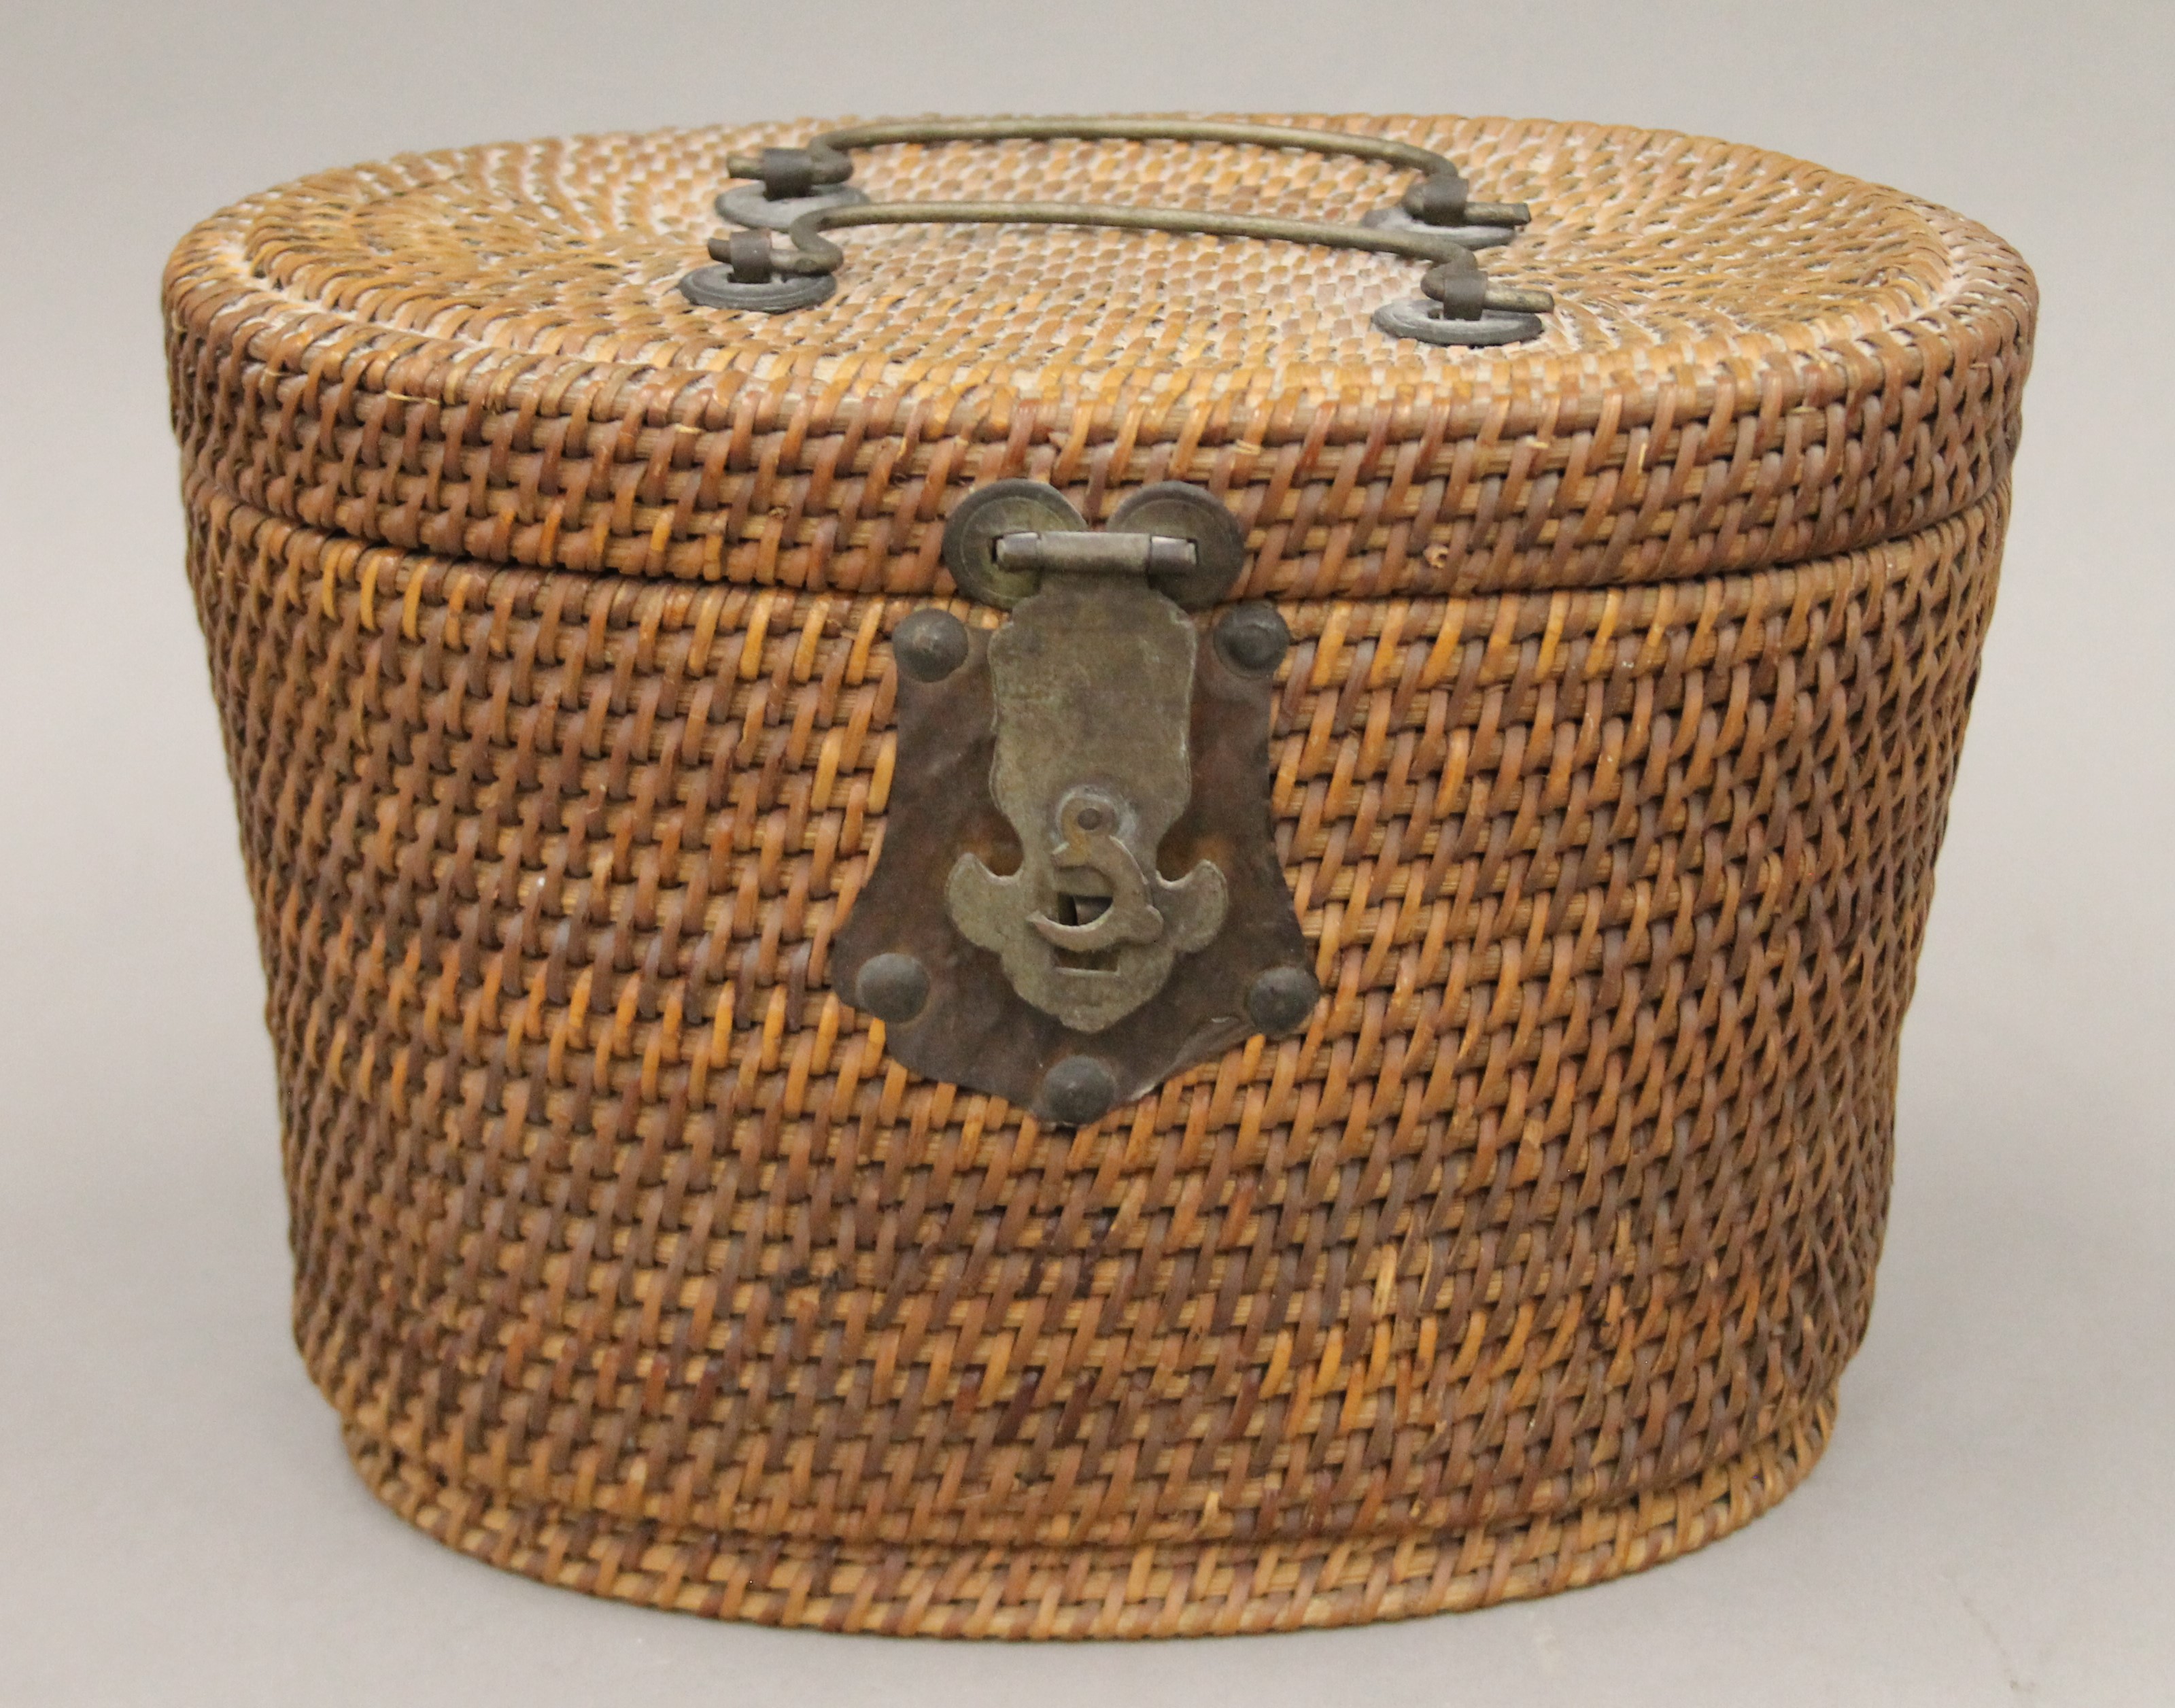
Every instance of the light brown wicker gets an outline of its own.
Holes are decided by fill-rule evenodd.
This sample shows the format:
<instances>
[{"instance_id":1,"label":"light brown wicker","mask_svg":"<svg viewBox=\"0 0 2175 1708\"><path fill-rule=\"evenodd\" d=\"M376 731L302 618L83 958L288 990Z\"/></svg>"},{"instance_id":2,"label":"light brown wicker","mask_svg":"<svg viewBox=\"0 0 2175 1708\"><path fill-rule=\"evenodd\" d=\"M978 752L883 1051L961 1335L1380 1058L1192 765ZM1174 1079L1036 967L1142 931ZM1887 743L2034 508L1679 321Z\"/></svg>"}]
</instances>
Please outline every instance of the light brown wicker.
<instances>
[{"instance_id":1,"label":"light brown wicker","mask_svg":"<svg viewBox=\"0 0 2175 1708\"><path fill-rule=\"evenodd\" d=\"M1533 225L1488 265L1559 301L1538 343L1489 351L1388 341L1368 311L1411 288L1411 262L1291 246L1114 231L914 226L854 232L838 296L778 318L693 307L673 289L713 233L728 149L805 137L798 125L483 147L321 175L239 204L183 241L165 286L191 550L271 988L303 1353L377 1494L448 1545L545 1581L665 1608L840 1629L1017 1637L1233 1633L1405 1616L1584 1585L1697 1548L1774 1504L1817 1457L1867 1315L1886 1205L1896 1045L1995 577L2035 304L2029 274L1998 239L1937 207L1765 152L1668 133L1485 119L1282 120L1405 137L1451 154L1481 194L1532 202ZM1244 594L1281 599L1293 633L1272 742L1278 847L1326 997L1303 1034L1246 1044L1078 1131L908 1074L827 981L827 946L878 854L892 773L894 625L951 588L936 554L942 517L973 486L1018 474L1055 484L1094 522L1142 483L1180 478L1213 490L1250 529ZM1393 198L1402 176L1353 160L1169 144L1033 143L871 152L855 179L881 194L1153 203L1346 220Z\"/></svg>"}]
</instances>

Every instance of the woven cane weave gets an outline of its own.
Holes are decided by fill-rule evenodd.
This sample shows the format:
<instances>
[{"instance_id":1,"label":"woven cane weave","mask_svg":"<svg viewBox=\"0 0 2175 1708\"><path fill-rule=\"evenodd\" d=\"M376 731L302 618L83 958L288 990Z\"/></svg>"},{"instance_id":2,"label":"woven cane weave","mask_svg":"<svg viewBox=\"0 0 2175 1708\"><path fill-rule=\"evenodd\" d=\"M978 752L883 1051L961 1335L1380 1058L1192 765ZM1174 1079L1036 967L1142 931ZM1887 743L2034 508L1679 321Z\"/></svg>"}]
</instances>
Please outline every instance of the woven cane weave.
<instances>
[{"instance_id":1,"label":"woven cane weave","mask_svg":"<svg viewBox=\"0 0 2175 1708\"><path fill-rule=\"evenodd\" d=\"M832 303L779 318L693 308L671 288L719 225L708 204L730 149L808 134L805 127L599 138L431 155L320 176L236 208L191 235L169 269L178 419L187 456L218 486L274 514L359 539L485 561L848 591L925 594L940 581L933 519L942 490L1025 474L1078 493L1092 522L1118 489L1164 478L1210 485L1257 530L1252 594L1368 595L1647 582L1827 555L1928 525L1992 491L2012 453L2032 307L2030 278L2004 245L1945 211L1776 155L1655 133L1486 122L1335 120L1442 149L1488 193L1533 201L1532 227L1487 261L1498 277L1558 293L1547 336L1524 350L1450 352L1387 340L1367 324L1374 306L1414 290L1412 263L1288 245L1057 229L907 227L849 233L855 266ZM1310 155L1165 144L1041 144L878 149L860 176L887 198L1039 195L1342 219L1392 201L1408 174Z\"/></svg>"},{"instance_id":2,"label":"woven cane weave","mask_svg":"<svg viewBox=\"0 0 2175 1708\"><path fill-rule=\"evenodd\" d=\"M1450 152L1483 194L1533 200L1535 223L1489 268L1559 295L1546 337L1522 350L1423 351L1370 331L1370 306L1411 290L1411 263L1268 244L1076 230L856 230L838 297L778 319L691 308L670 286L701 256L727 149L806 135L791 126L480 149L324 175L230 209L176 252L166 296L191 551L270 987L303 1354L379 1497L450 1546L545 1581L654 1606L827 1629L1012 1637L1288 1629L1464 1608L1597 1581L1705 1543L1766 1510L1810 1468L1868 1315L1887 1199L1897 1046L1998 565L2033 306L2028 274L1998 240L1941 210L1780 157L1679 136L1491 121L1351 120ZM1248 593L1278 596L1293 633L1272 739L1277 846L1326 996L1304 1033L1239 1048L1077 1131L908 1073L827 982L830 939L881 853L893 751L892 628L934 599L977 625L935 556L941 516L972 485L1021 473L1060 485L1092 519L1147 480L1207 485L1250 526ZM887 149L856 171L872 192L1159 202L1345 219L1395 198L1396 173L1258 150L1066 144Z\"/></svg>"}]
</instances>

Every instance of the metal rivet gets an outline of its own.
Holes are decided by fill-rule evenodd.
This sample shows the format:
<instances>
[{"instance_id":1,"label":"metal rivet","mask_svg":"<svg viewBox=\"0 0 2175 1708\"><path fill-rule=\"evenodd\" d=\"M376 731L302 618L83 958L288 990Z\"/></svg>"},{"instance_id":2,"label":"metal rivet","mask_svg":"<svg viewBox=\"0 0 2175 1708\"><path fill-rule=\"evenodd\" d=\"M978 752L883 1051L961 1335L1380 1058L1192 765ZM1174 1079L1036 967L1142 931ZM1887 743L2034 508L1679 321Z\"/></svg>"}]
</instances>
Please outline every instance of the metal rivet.
<instances>
[{"instance_id":1,"label":"metal rivet","mask_svg":"<svg viewBox=\"0 0 2175 1708\"><path fill-rule=\"evenodd\" d=\"M854 983L854 1005L891 1024L908 1024L921 1013L927 1002L930 987L927 973L917 958L908 953L892 952L876 956L864 964Z\"/></svg>"},{"instance_id":2,"label":"metal rivet","mask_svg":"<svg viewBox=\"0 0 2175 1708\"><path fill-rule=\"evenodd\" d=\"M1117 1100L1117 1087L1111 1071L1104 1063L1089 1057L1074 1056L1058 1062L1043 1078L1039 1101L1039 1113L1055 1123L1072 1125L1086 1125L1103 1116Z\"/></svg>"},{"instance_id":3,"label":"metal rivet","mask_svg":"<svg viewBox=\"0 0 2175 1708\"><path fill-rule=\"evenodd\" d=\"M688 301L699 306L782 314L827 300L837 288L836 276L827 274L776 278L761 285L736 282L729 266L717 264L696 268L680 280L678 288Z\"/></svg>"},{"instance_id":4,"label":"metal rivet","mask_svg":"<svg viewBox=\"0 0 2175 1708\"><path fill-rule=\"evenodd\" d=\"M1489 308L1475 319L1448 318L1440 313L1439 305L1422 296L1387 303L1375 311L1371 322L1376 328L1393 337L1406 338L1439 346L1494 347L1540 339L1546 328L1537 314Z\"/></svg>"},{"instance_id":5,"label":"metal rivet","mask_svg":"<svg viewBox=\"0 0 2175 1708\"><path fill-rule=\"evenodd\" d=\"M1280 614L1267 602L1254 601L1237 606L1224 615L1215 626L1214 639L1220 655L1233 670L1249 676L1263 676L1274 672L1291 643L1289 631Z\"/></svg>"},{"instance_id":6,"label":"metal rivet","mask_svg":"<svg viewBox=\"0 0 2175 1708\"><path fill-rule=\"evenodd\" d=\"M926 609L913 613L899 625L892 637L893 650L903 671L917 680L927 683L941 681L958 669L968 657L969 639L965 626L955 616L941 610Z\"/></svg>"},{"instance_id":7,"label":"metal rivet","mask_svg":"<svg viewBox=\"0 0 2175 1708\"><path fill-rule=\"evenodd\" d=\"M1247 990L1246 1006L1250 1017L1261 1031L1271 1035L1281 1035L1297 1030L1310 1017L1320 996L1320 985L1310 972L1300 966L1287 965L1271 968L1256 976Z\"/></svg>"}]
</instances>

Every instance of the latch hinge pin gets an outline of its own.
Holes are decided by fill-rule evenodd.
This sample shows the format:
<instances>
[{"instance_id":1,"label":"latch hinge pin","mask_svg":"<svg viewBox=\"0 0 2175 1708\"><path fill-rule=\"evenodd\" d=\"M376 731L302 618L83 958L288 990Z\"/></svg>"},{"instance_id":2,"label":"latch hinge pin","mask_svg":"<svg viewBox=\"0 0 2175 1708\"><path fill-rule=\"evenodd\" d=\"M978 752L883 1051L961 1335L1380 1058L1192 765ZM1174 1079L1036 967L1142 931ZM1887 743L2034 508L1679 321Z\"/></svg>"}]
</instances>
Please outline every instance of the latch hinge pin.
<instances>
[{"instance_id":1,"label":"latch hinge pin","mask_svg":"<svg viewBox=\"0 0 2175 1708\"><path fill-rule=\"evenodd\" d=\"M1183 572L1194 568L1198 554L1191 540L1142 533L1058 531L1013 533L1001 536L995 542L995 558L1000 568L1013 573L1138 575Z\"/></svg>"}]
</instances>

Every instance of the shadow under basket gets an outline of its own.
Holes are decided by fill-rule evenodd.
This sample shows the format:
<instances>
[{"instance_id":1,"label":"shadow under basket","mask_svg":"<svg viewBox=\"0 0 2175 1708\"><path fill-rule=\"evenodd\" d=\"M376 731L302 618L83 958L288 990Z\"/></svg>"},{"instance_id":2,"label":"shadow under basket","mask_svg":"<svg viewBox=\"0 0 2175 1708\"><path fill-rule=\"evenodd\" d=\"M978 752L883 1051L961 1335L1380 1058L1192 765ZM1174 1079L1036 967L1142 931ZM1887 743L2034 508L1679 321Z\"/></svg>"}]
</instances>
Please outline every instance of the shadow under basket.
<instances>
[{"instance_id":1,"label":"shadow under basket","mask_svg":"<svg viewBox=\"0 0 2175 1708\"><path fill-rule=\"evenodd\" d=\"M457 150L319 175L239 203L183 240L165 285L190 552L268 981L303 1355L377 1498L450 1548L540 1581L663 1609L822 1629L1010 1639L1288 1631L1462 1609L1595 1583L1704 1545L1765 1511L1810 1471L1867 1320L1888 1202L1897 1049L1999 561L2036 298L2014 252L1955 214L1798 161L1700 138L1534 121L1304 117L961 122L667 132Z\"/></svg>"}]
</instances>

